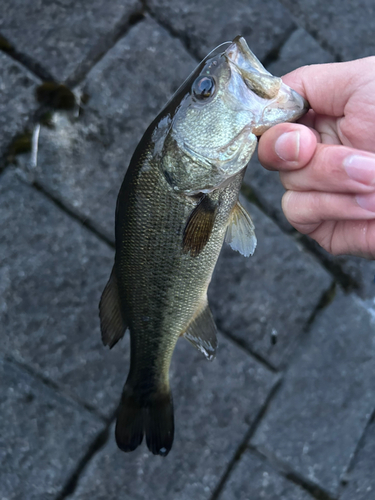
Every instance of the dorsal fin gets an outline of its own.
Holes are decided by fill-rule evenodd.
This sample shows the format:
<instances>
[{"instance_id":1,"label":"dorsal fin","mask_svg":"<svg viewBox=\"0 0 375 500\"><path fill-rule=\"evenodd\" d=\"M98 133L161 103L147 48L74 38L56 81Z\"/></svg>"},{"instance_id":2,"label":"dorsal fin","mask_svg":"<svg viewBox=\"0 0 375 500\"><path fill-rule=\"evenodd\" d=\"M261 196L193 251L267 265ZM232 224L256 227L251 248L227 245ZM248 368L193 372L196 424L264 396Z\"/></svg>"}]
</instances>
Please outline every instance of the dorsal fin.
<instances>
[{"instance_id":1,"label":"dorsal fin","mask_svg":"<svg viewBox=\"0 0 375 500\"><path fill-rule=\"evenodd\" d=\"M218 204L210 199L208 195L204 195L198 204L192 212L185 227L183 238L183 251L186 253L190 251L191 255L194 257L200 254L209 240L215 220Z\"/></svg>"},{"instance_id":2,"label":"dorsal fin","mask_svg":"<svg viewBox=\"0 0 375 500\"><path fill-rule=\"evenodd\" d=\"M216 337L217 329L206 299L203 307L195 317L193 318L183 336L193 344L199 351L203 353L208 360L213 360L216 354L217 342L217 335Z\"/></svg>"},{"instance_id":3,"label":"dorsal fin","mask_svg":"<svg viewBox=\"0 0 375 500\"><path fill-rule=\"evenodd\" d=\"M99 312L103 344L107 345L111 348L122 338L126 330L127 326L122 314L120 298L119 296L117 279L114 268L113 268L108 282L102 294L99 306Z\"/></svg>"},{"instance_id":4,"label":"dorsal fin","mask_svg":"<svg viewBox=\"0 0 375 500\"><path fill-rule=\"evenodd\" d=\"M230 221L227 230L225 238L225 242L229 244L233 250L235 250L247 257L253 254L257 245L257 241L254 230L255 228L250 216L238 200L232 212Z\"/></svg>"}]
</instances>

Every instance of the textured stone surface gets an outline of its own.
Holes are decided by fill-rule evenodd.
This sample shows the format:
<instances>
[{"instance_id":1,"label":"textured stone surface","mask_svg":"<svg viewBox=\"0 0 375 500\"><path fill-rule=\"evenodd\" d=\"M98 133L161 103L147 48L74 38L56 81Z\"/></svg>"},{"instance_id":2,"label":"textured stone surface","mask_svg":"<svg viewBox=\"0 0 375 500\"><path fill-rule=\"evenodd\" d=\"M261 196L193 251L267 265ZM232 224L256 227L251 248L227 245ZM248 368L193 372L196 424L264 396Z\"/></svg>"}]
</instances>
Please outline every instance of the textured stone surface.
<instances>
[{"instance_id":1,"label":"textured stone surface","mask_svg":"<svg viewBox=\"0 0 375 500\"><path fill-rule=\"evenodd\" d=\"M244 437L249 425L257 415L277 377L229 341L219 336L220 343L216 359L210 363L184 340L178 342L172 364L171 377L175 411L175 439L172 450L166 458L150 455L144 444L131 454L124 454L117 449L112 431L108 445L97 454L84 473L72 498L79 499L115 500L119 498L146 499L144 498L191 500L209 499L227 466Z\"/></svg>"},{"instance_id":2,"label":"textured stone surface","mask_svg":"<svg viewBox=\"0 0 375 500\"><path fill-rule=\"evenodd\" d=\"M88 64L106 50L111 43L125 26L131 14L142 9L139 0L116 0L109 2L102 0L93 0L88 3L82 0L66 0L58 2L51 0L41 0L37 2L25 2L21 0L2 0L0 7L0 32L14 48L47 70L50 75L60 81L65 81L68 77L73 78L81 73Z\"/></svg>"},{"instance_id":3,"label":"textured stone surface","mask_svg":"<svg viewBox=\"0 0 375 500\"><path fill-rule=\"evenodd\" d=\"M0 178L0 253L1 257L0 276L0 320L2 335L0 351L15 357L62 386L67 391L107 416L115 409L125 377L124 368L127 363L127 342L122 342L116 350L110 351L102 346L99 329L98 306L100 295L109 276L113 260L113 252L83 227L65 214L40 193L19 181L6 171Z\"/></svg>"},{"instance_id":4,"label":"textured stone surface","mask_svg":"<svg viewBox=\"0 0 375 500\"><path fill-rule=\"evenodd\" d=\"M331 49L333 53L337 54L344 60L348 60L375 54L375 41L373 35L375 28L375 5L373 0L365 0L347 1L335 0L328 2L324 0L281 0L282 4L289 9L301 25L322 43Z\"/></svg>"},{"instance_id":5,"label":"textured stone surface","mask_svg":"<svg viewBox=\"0 0 375 500\"><path fill-rule=\"evenodd\" d=\"M359 301L354 301L352 296L342 296L340 292L336 299L317 319L310 333L306 344L302 346L299 355L289 369L282 387L270 405L265 416L252 441L254 445L260 448L264 453L273 455L290 466L297 472L309 480L318 484L333 495L337 495L340 479L347 469L354 451L374 408L375 388L375 373L374 368L375 356L374 323L370 315Z\"/></svg>"},{"instance_id":6,"label":"textured stone surface","mask_svg":"<svg viewBox=\"0 0 375 500\"><path fill-rule=\"evenodd\" d=\"M271 73L277 76L282 76L290 72L299 67L306 65L334 62L334 56L328 51L322 48L316 40L308 33L303 29L299 28L294 31L280 50L277 60L269 64L267 68Z\"/></svg>"},{"instance_id":7,"label":"textured stone surface","mask_svg":"<svg viewBox=\"0 0 375 500\"><path fill-rule=\"evenodd\" d=\"M282 233L280 229L254 206L245 204L254 221L258 244L253 257L245 258L225 244L218 262L209 291L209 301L215 317L220 328L237 338L248 347L277 368L285 363L307 321L317 305L324 291L330 286L331 278L311 257L299 249L292 239ZM277 345L271 345L271 334L274 329L278 335Z\"/></svg>"},{"instance_id":8,"label":"textured stone surface","mask_svg":"<svg viewBox=\"0 0 375 500\"><path fill-rule=\"evenodd\" d=\"M333 62L333 56L328 52L321 48L314 38L302 29L297 29L291 35L281 49L277 60L266 67L274 75L281 76L301 66L305 65L321 63ZM281 209L281 199L285 191L280 181L278 172L269 171L263 168L260 163L255 153L247 169L245 177L245 182L251 186L260 202L264 205L267 211L278 223L285 230L293 229L286 219Z\"/></svg>"},{"instance_id":9,"label":"textured stone surface","mask_svg":"<svg viewBox=\"0 0 375 500\"><path fill-rule=\"evenodd\" d=\"M38 79L17 62L4 53L0 52L0 65L1 69L0 76L0 159L5 153L15 135L22 132L32 114L35 110L37 105L34 95L35 88L40 83ZM0 164L0 170L3 165Z\"/></svg>"},{"instance_id":10,"label":"textured stone surface","mask_svg":"<svg viewBox=\"0 0 375 500\"><path fill-rule=\"evenodd\" d=\"M348 483L341 496L340 495L340 500L373 500L375 493L374 457L375 455L375 422L373 420L366 432L363 445L359 451L353 465L353 468L347 476Z\"/></svg>"},{"instance_id":11,"label":"textured stone surface","mask_svg":"<svg viewBox=\"0 0 375 500\"><path fill-rule=\"evenodd\" d=\"M288 480L278 473L263 459L253 452L248 450L242 455L240 460L232 472L219 498L219 500L284 500L313 500L311 496L299 486Z\"/></svg>"},{"instance_id":12,"label":"textured stone surface","mask_svg":"<svg viewBox=\"0 0 375 500\"><path fill-rule=\"evenodd\" d=\"M148 126L175 90L180 85L196 64L178 41L172 39L167 32L150 20L138 24L92 69L81 88L90 98L81 117L77 121L65 114L54 115L54 129L41 127L38 167L33 174L47 189L77 212L88 218L103 232L113 238L114 217L117 194L134 149Z\"/></svg>"},{"instance_id":13,"label":"textured stone surface","mask_svg":"<svg viewBox=\"0 0 375 500\"><path fill-rule=\"evenodd\" d=\"M25 499L30 500L51 500L56 498L84 455L88 446L104 426L103 422L80 406L69 401L23 370L0 358L0 498L7 500Z\"/></svg>"},{"instance_id":14,"label":"textured stone surface","mask_svg":"<svg viewBox=\"0 0 375 500\"><path fill-rule=\"evenodd\" d=\"M187 2L183 0L147 0L147 4L156 18L169 27L171 31L186 41L188 46L201 60L219 44L231 40L238 35L242 35L258 58L262 59L271 51L278 48L295 26L287 10L276 0L271 0L265 3L260 0L253 0L249 2L244 2L240 0L223 0L219 2L212 0L205 2L194 0Z\"/></svg>"}]
</instances>

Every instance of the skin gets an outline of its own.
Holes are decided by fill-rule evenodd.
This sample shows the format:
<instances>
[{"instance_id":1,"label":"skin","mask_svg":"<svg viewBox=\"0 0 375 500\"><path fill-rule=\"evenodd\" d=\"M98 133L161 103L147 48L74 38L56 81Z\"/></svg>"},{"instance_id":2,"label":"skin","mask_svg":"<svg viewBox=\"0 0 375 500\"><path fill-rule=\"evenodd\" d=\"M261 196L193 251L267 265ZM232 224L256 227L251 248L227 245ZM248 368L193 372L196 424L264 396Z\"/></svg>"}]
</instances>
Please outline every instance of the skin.
<instances>
[{"instance_id":1,"label":"skin","mask_svg":"<svg viewBox=\"0 0 375 500\"><path fill-rule=\"evenodd\" d=\"M282 199L282 208L287 219L297 230L312 237L326 250L334 255L349 254L371 259L375 257L375 56L354 61L302 67L284 76L282 80L308 100L312 109L297 123L285 123L274 126L263 134L259 142L259 159L265 168L279 171L281 182L287 190Z\"/></svg>"}]
</instances>

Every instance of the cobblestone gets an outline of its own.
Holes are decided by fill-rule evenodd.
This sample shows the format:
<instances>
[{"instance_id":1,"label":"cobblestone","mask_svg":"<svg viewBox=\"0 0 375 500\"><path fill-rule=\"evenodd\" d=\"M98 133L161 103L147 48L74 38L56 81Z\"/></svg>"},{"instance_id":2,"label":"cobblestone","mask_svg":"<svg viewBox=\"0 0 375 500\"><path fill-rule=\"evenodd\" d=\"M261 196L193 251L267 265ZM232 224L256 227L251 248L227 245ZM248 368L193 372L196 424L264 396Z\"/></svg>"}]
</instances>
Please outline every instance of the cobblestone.
<instances>
[{"instance_id":1,"label":"cobblestone","mask_svg":"<svg viewBox=\"0 0 375 500\"><path fill-rule=\"evenodd\" d=\"M1 69L0 82L0 128L1 132L0 137L0 161L9 149L10 144L17 134L24 132L24 129L36 108L37 104L34 97L34 93L36 86L40 83L38 78L28 71L17 62L4 53L0 52L0 65ZM5 166L0 163L0 170Z\"/></svg>"},{"instance_id":2,"label":"cobblestone","mask_svg":"<svg viewBox=\"0 0 375 500\"><path fill-rule=\"evenodd\" d=\"M219 44L232 39L239 34L245 37L254 53L261 59L265 58L269 53L278 48L295 26L284 7L276 0L270 0L266 3L261 0L255 0L245 3L240 0L223 0L219 3L194 0L187 2L183 0L146 0L153 15L173 32L183 39L189 47L201 60Z\"/></svg>"},{"instance_id":3,"label":"cobblestone","mask_svg":"<svg viewBox=\"0 0 375 500\"><path fill-rule=\"evenodd\" d=\"M294 18L321 43L329 48L343 60L350 60L375 54L375 43L373 35L375 28L375 6L372 0L356 0L356 2L335 0L328 3L324 0L280 0L282 4L293 13Z\"/></svg>"},{"instance_id":4,"label":"cobblestone","mask_svg":"<svg viewBox=\"0 0 375 500\"><path fill-rule=\"evenodd\" d=\"M25 2L21 0L2 0L0 7L0 32L15 49L25 55L30 61L31 66L36 64L42 68L57 81L65 81L69 78L73 79L82 74L84 70L101 54L123 29L132 14L142 9L139 0L114 0L109 3L102 0L93 0L88 3L81 0L76 1L68 0L57 2L49 0L42 0L38 2Z\"/></svg>"},{"instance_id":5,"label":"cobblestone","mask_svg":"<svg viewBox=\"0 0 375 500\"><path fill-rule=\"evenodd\" d=\"M171 378L175 412L175 440L172 450L166 458L154 457L146 449L144 444L131 454L119 452L112 436L105 448L95 457L83 476L72 499L77 500L92 499L115 500L126 497L136 500L151 498L190 500L209 499L237 448L241 443L250 425L256 417L278 377L248 356L231 342L220 336L217 357L212 363L208 362L183 339L177 344L171 369Z\"/></svg>"},{"instance_id":6,"label":"cobblestone","mask_svg":"<svg viewBox=\"0 0 375 500\"><path fill-rule=\"evenodd\" d=\"M338 293L337 298L317 319L306 343L302 344L299 355L291 365L281 389L270 406L252 441L264 454L270 454L290 466L299 474L317 484L332 495L337 496L340 481L346 472L358 442L374 409L375 388L374 358L375 360L374 325L370 315L359 301L353 301L351 297Z\"/></svg>"},{"instance_id":7,"label":"cobblestone","mask_svg":"<svg viewBox=\"0 0 375 500\"><path fill-rule=\"evenodd\" d=\"M114 411L123 386L123 377L120 371L128 358L127 342L122 342L116 351L109 351L102 346L98 321L98 302L112 266L113 252L84 228L65 214L41 194L19 181L9 172L5 172L0 179L0 252L2 263L0 274L0 290L2 299L0 309L0 323L4 332L0 352L12 356L63 387L68 392L94 408L100 413L109 416Z\"/></svg>"},{"instance_id":8,"label":"cobblestone","mask_svg":"<svg viewBox=\"0 0 375 500\"><path fill-rule=\"evenodd\" d=\"M248 450L242 456L239 462L235 467L226 484L224 489L219 497L219 500L252 500L256 499L299 500L312 500L313 497L299 486L293 483L274 470L268 463L253 452Z\"/></svg>"},{"instance_id":9,"label":"cobblestone","mask_svg":"<svg viewBox=\"0 0 375 500\"><path fill-rule=\"evenodd\" d=\"M104 426L103 422L82 407L67 400L22 369L0 357L0 417L1 421L0 446L0 498L7 500L25 499L32 500L51 500L55 498L75 470L77 461L83 458L89 445Z\"/></svg>"},{"instance_id":10,"label":"cobblestone","mask_svg":"<svg viewBox=\"0 0 375 500\"><path fill-rule=\"evenodd\" d=\"M246 175L245 194L263 208L251 207L259 243L254 257L247 259L224 247L210 290L210 300L218 325L223 329L217 359L210 364L184 340L179 341L170 371L177 419L174 448L166 459L150 455L144 444L132 455L119 452L112 432L104 448L93 446L114 413L129 366L129 334L111 351L102 347L96 307L113 262L113 249L103 241L113 240L114 211L117 193L132 154L142 134L169 97L204 55L218 44L241 33L258 56L274 74L282 74L300 65L363 57L374 53L374 6L372 0L322 2L317 0L226 1L140 0L83 2L68 0L31 2L4 0L0 6L0 172L0 429L0 499L61 500L63 488L71 500L168 498L189 499L240 499L315 500L327 497L343 500L373 500L374 408L374 329L375 307L374 262L345 257L334 258L321 250L321 261L310 256L297 242L279 208L283 190L276 174L263 171L255 157ZM80 114L54 112L49 127L42 125L37 168L30 168L30 154L17 154L31 146L28 133L16 145L12 140L31 126L37 107L34 94L41 77L65 82L84 98ZM342 269L361 285L345 296L340 292L330 305L325 290L347 278ZM277 331L278 343L271 346L271 335ZM328 274L321 265L322 260L333 274ZM88 219L87 228L78 220Z\"/></svg>"},{"instance_id":11,"label":"cobblestone","mask_svg":"<svg viewBox=\"0 0 375 500\"><path fill-rule=\"evenodd\" d=\"M367 500L371 500L374 498L375 486L375 477L373 473L373 462L375 454L375 424L373 420L366 432L363 445L360 449L354 462L352 470L347 474L346 481L348 484L342 493L341 500L350 500L354 499Z\"/></svg>"}]
</instances>

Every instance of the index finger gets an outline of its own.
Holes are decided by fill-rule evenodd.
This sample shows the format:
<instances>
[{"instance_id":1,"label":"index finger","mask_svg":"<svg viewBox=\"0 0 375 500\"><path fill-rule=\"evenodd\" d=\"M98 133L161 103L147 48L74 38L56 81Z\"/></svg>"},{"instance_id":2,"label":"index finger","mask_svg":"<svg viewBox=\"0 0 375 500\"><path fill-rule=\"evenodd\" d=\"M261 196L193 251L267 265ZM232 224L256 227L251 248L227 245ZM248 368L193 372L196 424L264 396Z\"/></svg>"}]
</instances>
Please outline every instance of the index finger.
<instances>
[{"instance_id":1,"label":"index finger","mask_svg":"<svg viewBox=\"0 0 375 500\"><path fill-rule=\"evenodd\" d=\"M305 98L316 113L326 115L337 117L343 116L345 107L350 97L359 87L368 73L368 68L373 65L375 61L375 56L365 58L348 62L320 64L301 67L282 77L284 82L299 93Z\"/></svg>"}]
</instances>

